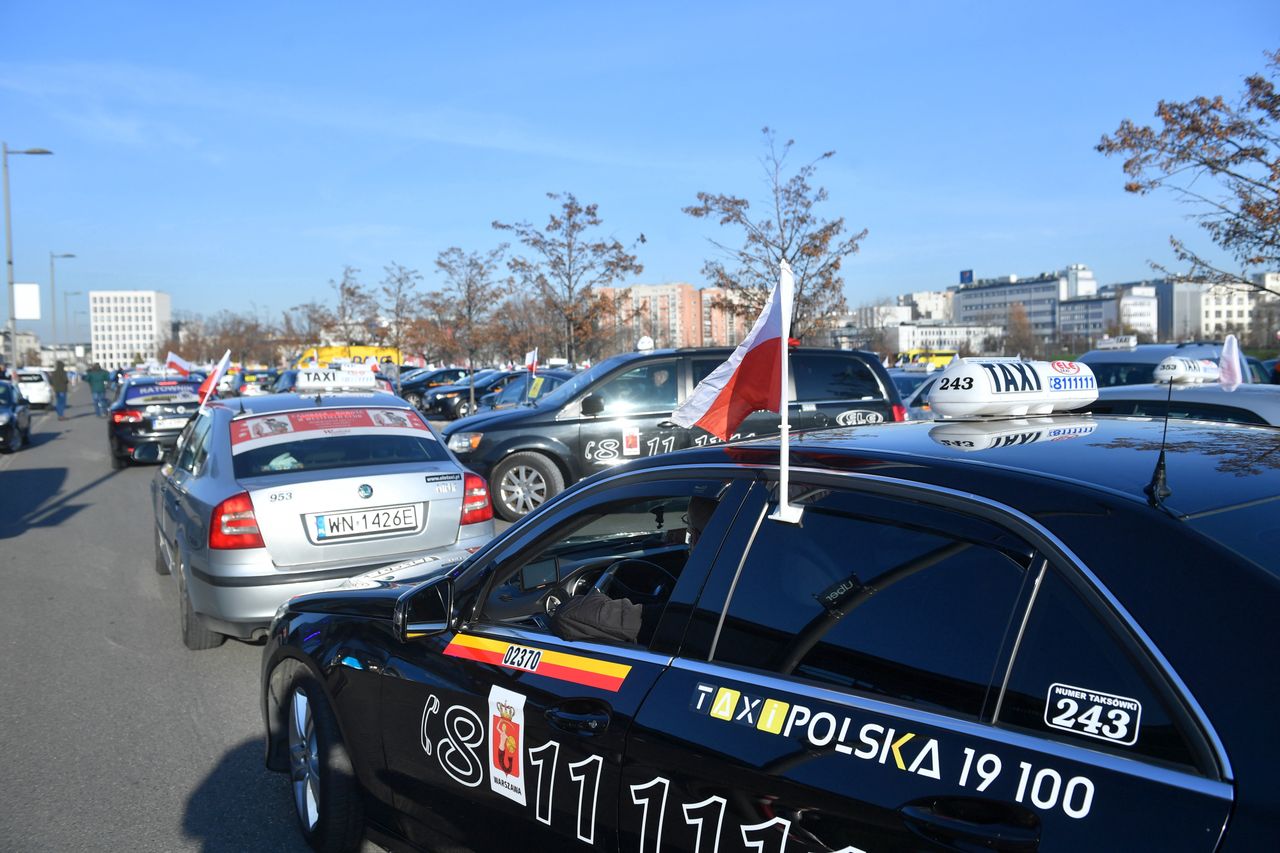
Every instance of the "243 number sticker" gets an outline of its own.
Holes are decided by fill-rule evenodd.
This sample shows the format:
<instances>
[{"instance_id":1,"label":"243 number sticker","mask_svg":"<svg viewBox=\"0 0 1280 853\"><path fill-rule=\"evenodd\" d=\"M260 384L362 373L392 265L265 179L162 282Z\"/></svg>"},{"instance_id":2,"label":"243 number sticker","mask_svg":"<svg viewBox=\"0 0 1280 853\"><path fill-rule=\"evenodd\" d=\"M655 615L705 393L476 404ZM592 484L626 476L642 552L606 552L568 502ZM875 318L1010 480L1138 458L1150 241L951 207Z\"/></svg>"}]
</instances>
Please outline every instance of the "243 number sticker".
<instances>
[{"instance_id":1,"label":"243 number sticker","mask_svg":"<svg viewBox=\"0 0 1280 853\"><path fill-rule=\"evenodd\" d=\"M1134 699L1063 684L1055 683L1049 688L1044 717L1045 724L1052 728L1076 733L1121 745L1133 745L1137 741L1141 716L1141 703Z\"/></svg>"}]
</instances>

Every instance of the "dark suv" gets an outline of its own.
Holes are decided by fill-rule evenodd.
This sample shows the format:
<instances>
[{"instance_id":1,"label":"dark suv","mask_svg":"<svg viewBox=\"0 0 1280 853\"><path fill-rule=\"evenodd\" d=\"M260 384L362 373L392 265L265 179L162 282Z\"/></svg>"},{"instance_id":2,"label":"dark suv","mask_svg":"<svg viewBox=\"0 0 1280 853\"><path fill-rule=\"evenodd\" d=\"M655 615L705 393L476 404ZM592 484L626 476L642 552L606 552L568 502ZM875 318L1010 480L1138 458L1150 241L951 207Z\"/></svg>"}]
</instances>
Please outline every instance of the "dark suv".
<instances>
[{"instance_id":1,"label":"dark suv","mask_svg":"<svg viewBox=\"0 0 1280 853\"><path fill-rule=\"evenodd\" d=\"M699 428L683 429L670 421L671 413L687 398L697 384L731 355L731 348L699 348L627 353L612 357L579 374L530 407L482 413L454 422L443 431L449 446L465 465L488 479L497 514L510 522L522 517L569 485L591 474L628 461L693 446L713 444L719 440ZM794 430L906 420L898 391L876 355L866 352L796 347L791 353L790 422ZM779 424L778 414L756 411L743 422L733 439L776 434Z\"/></svg>"}]
</instances>

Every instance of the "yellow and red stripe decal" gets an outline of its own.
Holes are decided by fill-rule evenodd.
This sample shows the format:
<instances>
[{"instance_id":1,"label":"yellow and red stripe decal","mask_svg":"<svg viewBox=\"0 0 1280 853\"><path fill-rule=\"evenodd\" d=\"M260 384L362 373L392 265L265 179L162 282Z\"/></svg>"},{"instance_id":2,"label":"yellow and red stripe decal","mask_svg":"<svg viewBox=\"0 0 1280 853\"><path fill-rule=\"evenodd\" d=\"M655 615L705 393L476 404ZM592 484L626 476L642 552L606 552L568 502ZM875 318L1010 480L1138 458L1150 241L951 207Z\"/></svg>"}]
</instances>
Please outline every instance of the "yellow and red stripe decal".
<instances>
[{"instance_id":1,"label":"yellow and red stripe decal","mask_svg":"<svg viewBox=\"0 0 1280 853\"><path fill-rule=\"evenodd\" d=\"M456 634L444 651L445 655L476 661L518 671L524 671L554 679L616 692L621 688L632 666L579 655L517 644L506 641L465 634Z\"/></svg>"}]
</instances>

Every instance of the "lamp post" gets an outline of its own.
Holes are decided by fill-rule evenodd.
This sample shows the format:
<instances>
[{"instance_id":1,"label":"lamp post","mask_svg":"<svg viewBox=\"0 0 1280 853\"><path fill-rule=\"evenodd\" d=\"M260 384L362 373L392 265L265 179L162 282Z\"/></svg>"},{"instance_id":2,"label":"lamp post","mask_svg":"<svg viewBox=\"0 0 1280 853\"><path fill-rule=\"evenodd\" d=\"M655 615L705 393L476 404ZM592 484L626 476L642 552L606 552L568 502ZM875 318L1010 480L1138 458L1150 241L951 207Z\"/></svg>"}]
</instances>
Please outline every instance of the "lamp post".
<instances>
[{"instance_id":1,"label":"lamp post","mask_svg":"<svg viewBox=\"0 0 1280 853\"><path fill-rule=\"evenodd\" d=\"M68 253L57 254L50 251L50 302L52 330L51 330L55 361L57 358L58 342L56 308L55 263L55 259L64 259L75 258L76 254ZM64 307L64 318L66 313Z\"/></svg>"},{"instance_id":2,"label":"lamp post","mask_svg":"<svg viewBox=\"0 0 1280 853\"><path fill-rule=\"evenodd\" d=\"M16 331L16 315L12 243L8 157L11 154L36 155L48 155L54 153L46 149L36 148L20 150L9 150L6 143L0 143L1 158L3 163L3 189L5 220L6 252L6 276L8 288L8 330L13 369L16 369L18 362Z\"/></svg>"}]
</instances>

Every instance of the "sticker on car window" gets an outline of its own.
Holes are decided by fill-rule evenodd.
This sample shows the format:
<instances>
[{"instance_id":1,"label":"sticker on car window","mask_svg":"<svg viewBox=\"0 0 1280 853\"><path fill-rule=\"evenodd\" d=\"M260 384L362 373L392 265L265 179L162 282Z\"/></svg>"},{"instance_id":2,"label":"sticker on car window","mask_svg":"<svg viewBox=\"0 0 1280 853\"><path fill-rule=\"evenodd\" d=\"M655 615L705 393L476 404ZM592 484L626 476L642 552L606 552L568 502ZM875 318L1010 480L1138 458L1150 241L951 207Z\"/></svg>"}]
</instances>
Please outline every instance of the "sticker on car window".
<instances>
[{"instance_id":1,"label":"sticker on car window","mask_svg":"<svg viewBox=\"0 0 1280 853\"><path fill-rule=\"evenodd\" d=\"M1075 733L1121 745L1134 745L1138 737L1142 708L1140 702L1134 699L1054 682L1049 688L1044 715L1045 724L1052 728Z\"/></svg>"}]
</instances>

